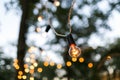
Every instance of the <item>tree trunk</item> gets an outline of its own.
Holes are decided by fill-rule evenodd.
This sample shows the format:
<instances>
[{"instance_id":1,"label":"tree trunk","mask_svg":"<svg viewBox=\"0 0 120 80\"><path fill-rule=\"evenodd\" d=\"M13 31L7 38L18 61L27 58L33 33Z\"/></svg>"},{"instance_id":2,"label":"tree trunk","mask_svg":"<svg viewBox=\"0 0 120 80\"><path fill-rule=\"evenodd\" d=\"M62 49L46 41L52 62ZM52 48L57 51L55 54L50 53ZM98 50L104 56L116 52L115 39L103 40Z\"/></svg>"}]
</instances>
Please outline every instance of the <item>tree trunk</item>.
<instances>
[{"instance_id":1,"label":"tree trunk","mask_svg":"<svg viewBox=\"0 0 120 80\"><path fill-rule=\"evenodd\" d=\"M20 25L20 29L18 41L17 52L17 56L18 62L19 68L20 66L19 70L15 71L17 72L16 79L17 80L22 80L24 79L19 79L17 78L18 72L18 71L22 71L24 75L24 59L26 51L26 48L27 46L25 42L26 40L26 35L28 28L27 19L28 21L29 7L29 0L22 0L20 1L21 3L22 11L22 15Z\"/></svg>"}]
</instances>

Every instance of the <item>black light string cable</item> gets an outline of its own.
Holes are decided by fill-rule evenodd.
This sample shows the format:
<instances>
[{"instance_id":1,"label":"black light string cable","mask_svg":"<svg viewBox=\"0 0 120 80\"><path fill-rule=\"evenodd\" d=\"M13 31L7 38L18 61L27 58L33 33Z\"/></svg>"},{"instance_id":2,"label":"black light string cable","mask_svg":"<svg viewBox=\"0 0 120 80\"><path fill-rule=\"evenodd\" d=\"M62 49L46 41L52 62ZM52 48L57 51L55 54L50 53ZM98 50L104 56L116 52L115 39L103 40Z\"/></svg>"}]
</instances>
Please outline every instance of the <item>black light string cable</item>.
<instances>
[{"instance_id":1,"label":"black light string cable","mask_svg":"<svg viewBox=\"0 0 120 80\"><path fill-rule=\"evenodd\" d=\"M49 16L48 15L48 8L46 6L47 2L46 0L45 6L47 13L48 20L47 18L48 22L48 23L53 31L56 35L62 37L66 37L68 35L62 34L61 34L57 32L56 31L54 27L51 23L51 20ZM76 0L73 0L68 14L68 24L69 30L69 34L71 34L72 30L70 22L70 19L72 11L74 5Z\"/></svg>"}]
</instances>

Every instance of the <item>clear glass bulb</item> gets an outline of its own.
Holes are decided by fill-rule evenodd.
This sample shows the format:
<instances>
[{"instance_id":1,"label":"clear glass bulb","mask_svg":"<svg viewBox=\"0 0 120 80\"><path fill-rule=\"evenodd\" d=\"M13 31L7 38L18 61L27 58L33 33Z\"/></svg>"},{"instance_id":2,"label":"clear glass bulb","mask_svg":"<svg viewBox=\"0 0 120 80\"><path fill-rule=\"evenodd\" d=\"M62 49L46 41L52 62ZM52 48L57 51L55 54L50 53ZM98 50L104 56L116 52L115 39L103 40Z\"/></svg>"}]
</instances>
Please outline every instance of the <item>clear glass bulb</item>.
<instances>
[{"instance_id":1,"label":"clear glass bulb","mask_svg":"<svg viewBox=\"0 0 120 80\"><path fill-rule=\"evenodd\" d=\"M71 45L70 46L69 51L69 55L74 58L75 58L79 57L81 53L81 49L75 45L73 44Z\"/></svg>"}]
</instances>

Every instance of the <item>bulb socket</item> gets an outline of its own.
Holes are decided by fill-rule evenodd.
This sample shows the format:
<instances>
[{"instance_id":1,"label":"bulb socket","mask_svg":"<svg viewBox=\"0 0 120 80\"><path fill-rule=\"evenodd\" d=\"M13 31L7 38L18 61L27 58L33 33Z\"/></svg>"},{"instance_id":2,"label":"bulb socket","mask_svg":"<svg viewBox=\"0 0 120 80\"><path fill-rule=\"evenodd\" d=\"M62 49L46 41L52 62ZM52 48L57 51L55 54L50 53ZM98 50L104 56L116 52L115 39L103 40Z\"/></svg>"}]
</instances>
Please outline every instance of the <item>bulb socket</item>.
<instances>
[{"instance_id":1,"label":"bulb socket","mask_svg":"<svg viewBox=\"0 0 120 80\"><path fill-rule=\"evenodd\" d=\"M49 25L48 24L45 30L45 32L48 32L50 30L51 26Z\"/></svg>"},{"instance_id":2,"label":"bulb socket","mask_svg":"<svg viewBox=\"0 0 120 80\"><path fill-rule=\"evenodd\" d=\"M67 38L66 36L69 46L74 45L76 45L74 40L72 36L72 34L68 34L70 35L67 35Z\"/></svg>"},{"instance_id":3,"label":"bulb socket","mask_svg":"<svg viewBox=\"0 0 120 80\"><path fill-rule=\"evenodd\" d=\"M38 49L41 51L43 51L43 49L41 48Z\"/></svg>"}]
</instances>

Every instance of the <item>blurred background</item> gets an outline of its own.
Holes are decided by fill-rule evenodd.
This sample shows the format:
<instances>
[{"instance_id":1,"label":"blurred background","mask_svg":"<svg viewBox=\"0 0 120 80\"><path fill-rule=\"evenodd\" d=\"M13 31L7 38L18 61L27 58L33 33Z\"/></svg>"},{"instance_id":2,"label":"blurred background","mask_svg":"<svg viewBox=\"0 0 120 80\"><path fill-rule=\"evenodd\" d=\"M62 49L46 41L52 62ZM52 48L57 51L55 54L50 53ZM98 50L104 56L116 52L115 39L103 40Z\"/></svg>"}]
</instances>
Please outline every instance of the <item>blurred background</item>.
<instances>
[{"instance_id":1,"label":"blurred background","mask_svg":"<svg viewBox=\"0 0 120 80\"><path fill-rule=\"evenodd\" d=\"M0 3L0 80L120 80L120 28L119 30L120 24L120 0L1 0ZM70 23L72 31L72 35L76 44L81 50L81 54L78 58L74 58L70 57L69 52L69 46L66 37L56 35L55 31L63 35L67 35L69 32L69 17L70 17ZM47 25L54 25L50 30L46 31ZM71 17L69 11L71 6L74 1L75 1L71 13Z\"/></svg>"}]
</instances>

